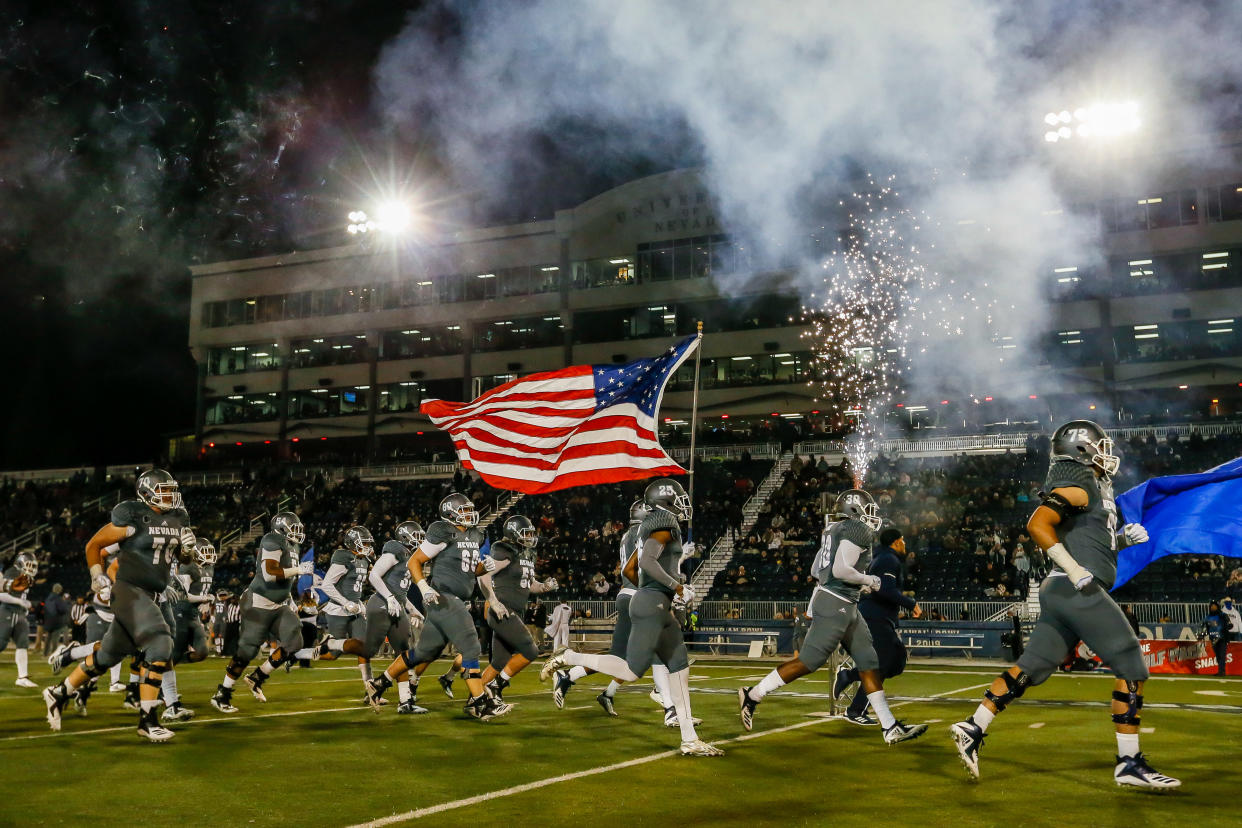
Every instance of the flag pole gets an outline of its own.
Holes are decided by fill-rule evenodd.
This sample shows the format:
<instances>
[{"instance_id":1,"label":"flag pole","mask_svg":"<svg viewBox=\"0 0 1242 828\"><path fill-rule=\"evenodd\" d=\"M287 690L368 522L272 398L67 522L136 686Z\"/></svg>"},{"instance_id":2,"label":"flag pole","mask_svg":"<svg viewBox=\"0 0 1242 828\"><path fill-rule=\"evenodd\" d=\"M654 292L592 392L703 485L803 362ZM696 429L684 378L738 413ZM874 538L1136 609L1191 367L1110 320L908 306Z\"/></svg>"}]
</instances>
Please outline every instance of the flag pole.
<instances>
[{"instance_id":1,"label":"flag pole","mask_svg":"<svg viewBox=\"0 0 1242 828\"><path fill-rule=\"evenodd\" d=\"M695 500L695 456L697 425L697 413L699 397L699 393L702 339L703 335L702 330L703 324L700 319L697 323L697 335L691 419L690 452L688 468L690 501L693 507ZM693 510L687 524L687 540L693 540Z\"/></svg>"}]
</instances>

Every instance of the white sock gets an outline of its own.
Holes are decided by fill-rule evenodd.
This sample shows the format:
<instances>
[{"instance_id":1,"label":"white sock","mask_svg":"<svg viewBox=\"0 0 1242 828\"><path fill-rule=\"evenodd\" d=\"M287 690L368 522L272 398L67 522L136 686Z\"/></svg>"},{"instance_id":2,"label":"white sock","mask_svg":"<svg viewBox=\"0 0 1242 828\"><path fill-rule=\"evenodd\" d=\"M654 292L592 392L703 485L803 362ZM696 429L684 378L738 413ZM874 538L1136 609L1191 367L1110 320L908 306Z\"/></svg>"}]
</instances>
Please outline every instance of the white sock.
<instances>
[{"instance_id":1,"label":"white sock","mask_svg":"<svg viewBox=\"0 0 1242 828\"><path fill-rule=\"evenodd\" d=\"M339 653L343 652L343 648L344 640L330 639L325 643L327 643L329 650L334 653Z\"/></svg>"},{"instance_id":2,"label":"white sock","mask_svg":"<svg viewBox=\"0 0 1242 828\"><path fill-rule=\"evenodd\" d=\"M665 707L670 706L672 702L670 697L669 676L669 672L667 666L661 663L654 663L651 668L652 678L657 692L660 696Z\"/></svg>"},{"instance_id":3,"label":"white sock","mask_svg":"<svg viewBox=\"0 0 1242 828\"><path fill-rule=\"evenodd\" d=\"M996 714L984 704L981 703L971 718L981 731L986 732Z\"/></svg>"},{"instance_id":4,"label":"white sock","mask_svg":"<svg viewBox=\"0 0 1242 828\"><path fill-rule=\"evenodd\" d=\"M80 661L90 655L94 650L95 645L93 643L89 644L83 644L73 648L69 652L70 658L75 661ZM119 673L119 665L113 668Z\"/></svg>"},{"instance_id":5,"label":"white sock","mask_svg":"<svg viewBox=\"0 0 1242 828\"><path fill-rule=\"evenodd\" d=\"M507 668L501 671L500 676L505 682L511 682L513 677L509 674Z\"/></svg>"},{"instance_id":6,"label":"white sock","mask_svg":"<svg viewBox=\"0 0 1242 828\"><path fill-rule=\"evenodd\" d=\"M787 684L780 676L777 670L774 669L756 685L750 689L748 695L754 701L760 701L769 693Z\"/></svg>"},{"instance_id":7,"label":"white sock","mask_svg":"<svg viewBox=\"0 0 1242 828\"><path fill-rule=\"evenodd\" d=\"M1139 734L1129 734L1117 732L1116 737L1118 748L1118 755L1123 758L1135 756L1140 752L1139 739Z\"/></svg>"},{"instance_id":8,"label":"white sock","mask_svg":"<svg viewBox=\"0 0 1242 828\"><path fill-rule=\"evenodd\" d=\"M177 688L177 682L176 675L174 670L169 670L162 674L161 683L161 691L165 703L170 706L179 701L179 694Z\"/></svg>"},{"instance_id":9,"label":"white sock","mask_svg":"<svg viewBox=\"0 0 1242 828\"><path fill-rule=\"evenodd\" d=\"M128 683L131 684L137 684L140 682L141 678L139 674L134 672L131 670L129 674Z\"/></svg>"},{"instance_id":10,"label":"white sock","mask_svg":"<svg viewBox=\"0 0 1242 828\"><path fill-rule=\"evenodd\" d=\"M612 680L603 692L610 698L614 697L620 685L616 680Z\"/></svg>"},{"instance_id":11,"label":"white sock","mask_svg":"<svg viewBox=\"0 0 1242 828\"><path fill-rule=\"evenodd\" d=\"M224 678L223 677L222 685L224 688L229 689L233 688L236 680L230 675L226 674Z\"/></svg>"},{"instance_id":12,"label":"white sock","mask_svg":"<svg viewBox=\"0 0 1242 828\"><path fill-rule=\"evenodd\" d=\"M25 648L15 650L15 661L19 678L28 678L28 650Z\"/></svg>"},{"instance_id":13,"label":"white sock","mask_svg":"<svg viewBox=\"0 0 1242 828\"><path fill-rule=\"evenodd\" d=\"M270 658L263 661L258 668L261 673L266 676L270 676L275 668Z\"/></svg>"},{"instance_id":14,"label":"white sock","mask_svg":"<svg viewBox=\"0 0 1242 828\"><path fill-rule=\"evenodd\" d=\"M698 737L693 722L688 689L688 669L669 674L669 687L673 705L677 714L682 741L696 741Z\"/></svg>"},{"instance_id":15,"label":"white sock","mask_svg":"<svg viewBox=\"0 0 1242 828\"><path fill-rule=\"evenodd\" d=\"M589 668L624 682L636 681L638 677L631 672L625 659L607 654L598 654L578 653L567 649L564 653L567 663L576 666L581 666Z\"/></svg>"},{"instance_id":16,"label":"white sock","mask_svg":"<svg viewBox=\"0 0 1242 828\"><path fill-rule=\"evenodd\" d=\"M417 674L412 674L409 682L416 690L421 678L421 676Z\"/></svg>"},{"instance_id":17,"label":"white sock","mask_svg":"<svg viewBox=\"0 0 1242 828\"><path fill-rule=\"evenodd\" d=\"M568 672L568 676L571 681L576 682L589 674L587 668L580 666L573 666Z\"/></svg>"},{"instance_id":18,"label":"white sock","mask_svg":"<svg viewBox=\"0 0 1242 828\"><path fill-rule=\"evenodd\" d=\"M156 709L161 703L159 699L152 700L141 700L140 703L141 710L145 713Z\"/></svg>"},{"instance_id":19,"label":"white sock","mask_svg":"<svg viewBox=\"0 0 1242 828\"><path fill-rule=\"evenodd\" d=\"M116 684L120 683L120 679L122 668L122 664L115 664L110 671L111 684Z\"/></svg>"},{"instance_id":20,"label":"white sock","mask_svg":"<svg viewBox=\"0 0 1242 828\"><path fill-rule=\"evenodd\" d=\"M370 663L369 661L358 664L363 682L372 680L372 673Z\"/></svg>"},{"instance_id":21,"label":"white sock","mask_svg":"<svg viewBox=\"0 0 1242 828\"><path fill-rule=\"evenodd\" d=\"M293 660L310 660L315 658L318 653L318 649L314 647L298 649L293 655Z\"/></svg>"},{"instance_id":22,"label":"white sock","mask_svg":"<svg viewBox=\"0 0 1242 828\"><path fill-rule=\"evenodd\" d=\"M879 690L872 693L867 693L867 698L878 718L882 729L886 730L894 725L896 721L888 706L886 695L883 690Z\"/></svg>"},{"instance_id":23,"label":"white sock","mask_svg":"<svg viewBox=\"0 0 1242 828\"><path fill-rule=\"evenodd\" d=\"M400 682L397 684L398 690L399 702L403 703L408 701L412 698L413 692L408 682Z\"/></svg>"}]
</instances>

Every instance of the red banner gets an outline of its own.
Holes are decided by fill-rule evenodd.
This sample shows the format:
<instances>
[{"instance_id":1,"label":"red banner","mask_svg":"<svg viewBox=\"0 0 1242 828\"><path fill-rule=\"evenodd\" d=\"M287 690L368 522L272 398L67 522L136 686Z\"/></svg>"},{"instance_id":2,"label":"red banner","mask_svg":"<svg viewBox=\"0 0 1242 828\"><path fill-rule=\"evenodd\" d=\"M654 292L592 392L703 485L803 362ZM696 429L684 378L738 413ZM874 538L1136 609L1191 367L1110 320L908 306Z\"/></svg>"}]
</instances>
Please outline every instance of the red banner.
<instances>
[{"instance_id":1,"label":"red banner","mask_svg":"<svg viewBox=\"0 0 1242 828\"><path fill-rule=\"evenodd\" d=\"M1214 649L1209 642L1197 640L1164 640L1140 639L1140 647L1150 672L1154 674L1174 674L1217 675L1217 664ZM1242 642L1233 642L1228 645L1226 668L1226 675L1242 675ZM1100 659L1080 642L1076 649L1076 655L1099 664Z\"/></svg>"}]
</instances>

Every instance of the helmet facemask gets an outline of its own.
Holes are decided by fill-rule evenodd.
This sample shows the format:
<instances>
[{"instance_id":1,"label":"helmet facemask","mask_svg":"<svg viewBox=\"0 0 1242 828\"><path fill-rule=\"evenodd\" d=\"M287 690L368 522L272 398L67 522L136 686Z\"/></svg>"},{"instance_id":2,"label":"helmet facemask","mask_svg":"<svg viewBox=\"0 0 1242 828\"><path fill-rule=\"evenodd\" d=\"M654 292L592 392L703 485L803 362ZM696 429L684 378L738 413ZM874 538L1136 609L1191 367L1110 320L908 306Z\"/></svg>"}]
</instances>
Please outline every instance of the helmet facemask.
<instances>
[{"instance_id":1,"label":"helmet facemask","mask_svg":"<svg viewBox=\"0 0 1242 828\"><path fill-rule=\"evenodd\" d=\"M196 544L195 552L196 562L200 565L213 565L217 562L218 558L216 549L210 542L203 540L199 540Z\"/></svg>"}]
</instances>

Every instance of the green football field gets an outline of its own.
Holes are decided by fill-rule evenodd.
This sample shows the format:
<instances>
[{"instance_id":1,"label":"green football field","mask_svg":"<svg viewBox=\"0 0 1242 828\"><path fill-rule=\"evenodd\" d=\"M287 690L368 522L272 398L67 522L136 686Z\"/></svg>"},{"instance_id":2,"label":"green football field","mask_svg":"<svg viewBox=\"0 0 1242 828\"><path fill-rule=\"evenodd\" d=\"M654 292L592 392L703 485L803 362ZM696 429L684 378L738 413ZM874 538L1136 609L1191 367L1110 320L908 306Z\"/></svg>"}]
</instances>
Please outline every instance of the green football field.
<instances>
[{"instance_id":1,"label":"green football field","mask_svg":"<svg viewBox=\"0 0 1242 828\"><path fill-rule=\"evenodd\" d=\"M754 732L744 735L736 714L736 687L757 681L772 665L758 662L697 662L692 668L695 712L705 720L699 734L727 751L718 760L676 756L678 731L665 728L644 684L618 694L619 718L607 718L593 699L602 683L596 676L579 683L558 711L532 665L505 695L518 706L508 718L484 724L463 715L460 679L455 702L444 697L430 669L419 697L430 715L396 716L394 702L379 715L362 705L357 669L337 662L275 675L267 686L268 704L257 703L241 685L235 697L240 713L223 717L206 703L224 668L221 658L178 669L182 699L199 713L169 744L150 745L134 734L136 714L121 708L119 694L96 693L87 719L67 713L62 733L48 731L38 691L14 688L11 650L0 662L0 754L6 793L0 825L86 823L234 826L400 824L456 825L484 821L500 825L877 825L1224 825L1238 822L1239 780L1236 758L1242 748L1242 679L1156 678L1149 687L1142 746L1157 769L1183 779L1182 791L1160 796L1115 788L1111 776L1115 744L1106 704L1112 680L1102 676L1055 676L999 717L983 750L981 783L969 782L947 735L948 724L969 714L997 668L916 664L887 687L897 715L908 722L931 722L931 730L919 740L886 748L877 730L826 718L830 675L822 671L771 695L758 710ZM41 685L51 679L41 661L32 674Z\"/></svg>"}]
</instances>

